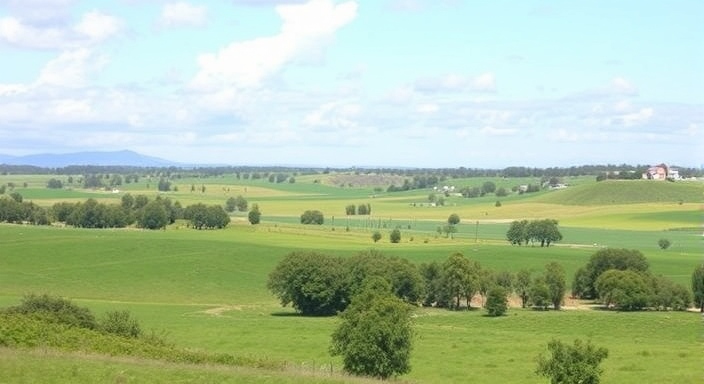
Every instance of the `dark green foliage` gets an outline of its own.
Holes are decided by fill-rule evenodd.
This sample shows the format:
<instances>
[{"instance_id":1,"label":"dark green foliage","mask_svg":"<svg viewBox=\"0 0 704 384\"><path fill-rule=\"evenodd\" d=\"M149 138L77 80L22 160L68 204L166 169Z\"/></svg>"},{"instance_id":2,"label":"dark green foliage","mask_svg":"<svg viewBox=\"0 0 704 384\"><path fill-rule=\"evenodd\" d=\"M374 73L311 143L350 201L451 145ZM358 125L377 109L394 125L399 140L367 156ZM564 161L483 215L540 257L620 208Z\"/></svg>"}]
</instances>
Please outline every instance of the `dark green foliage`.
<instances>
[{"instance_id":1,"label":"dark green foliage","mask_svg":"<svg viewBox=\"0 0 704 384\"><path fill-rule=\"evenodd\" d=\"M585 343L576 338L573 345L565 344L558 340L553 340L549 342L547 346L550 356L548 357L542 354L537 358L537 365L536 374L550 378L550 384L598 384L600 381L600 376L603 370L598 366L608 355L608 350L604 348L597 348L589 342Z\"/></svg>"},{"instance_id":2,"label":"dark green foliage","mask_svg":"<svg viewBox=\"0 0 704 384\"><path fill-rule=\"evenodd\" d=\"M62 324L67 326L91 329L97 329L97 324L96 319L88 308L78 306L72 303L70 300L45 294L40 295L32 294L28 294L22 300L20 305L6 308L2 313L29 315L49 322Z\"/></svg>"},{"instance_id":3,"label":"dark green foliage","mask_svg":"<svg viewBox=\"0 0 704 384\"><path fill-rule=\"evenodd\" d=\"M248 202L243 196L239 195L235 198L235 206L238 211L243 212L247 210L248 206Z\"/></svg>"},{"instance_id":4,"label":"dark green foliage","mask_svg":"<svg viewBox=\"0 0 704 384\"><path fill-rule=\"evenodd\" d=\"M165 228L168 223L169 225L169 217L166 208L163 203L158 200L153 200L146 205L141 211L138 218L137 223L139 227L152 230Z\"/></svg>"},{"instance_id":5,"label":"dark green foliage","mask_svg":"<svg viewBox=\"0 0 704 384\"><path fill-rule=\"evenodd\" d=\"M390 286L390 291L405 302L416 305L420 303L425 293L425 287L423 278L416 266L405 259L394 257L387 257L377 251L371 250L362 252L346 260L347 290L352 297L360 292L367 280L378 277L387 281Z\"/></svg>"},{"instance_id":6,"label":"dark green foliage","mask_svg":"<svg viewBox=\"0 0 704 384\"><path fill-rule=\"evenodd\" d=\"M307 210L301 215L300 220L301 224L311 225L309 224L322 225L324 222L324 216L322 212L317 210Z\"/></svg>"},{"instance_id":7,"label":"dark green foliage","mask_svg":"<svg viewBox=\"0 0 704 384\"><path fill-rule=\"evenodd\" d=\"M267 287L281 302L285 306L290 303L298 311L305 315L333 315L345 309L348 304L348 288L345 283L346 282L345 263L339 258L313 252L292 252L283 258L269 276Z\"/></svg>"},{"instance_id":8,"label":"dark green foliage","mask_svg":"<svg viewBox=\"0 0 704 384\"><path fill-rule=\"evenodd\" d=\"M594 299L598 297L595 285L597 278L604 272L610 269L625 270L630 270L644 272L648 270L649 266L647 261L642 253L637 250L606 248L598 251L590 257L589 263L577 270L572 287L572 294L577 297L587 299Z\"/></svg>"},{"instance_id":9,"label":"dark green foliage","mask_svg":"<svg viewBox=\"0 0 704 384\"><path fill-rule=\"evenodd\" d=\"M346 215L356 215L356 206L353 204L348 204L345 209Z\"/></svg>"},{"instance_id":10,"label":"dark green foliage","mask_svg":"<svg viewBox=\"0 0 704 384\"><path fill-rule=\"evenodd\" d=\"M559 231L558 227L558 221L551 219L529 221L525 220L512 222L506 234L506 238L511 244L518 245L527 244L530 242L539 242L542 248L544 245L549 247L551 243L562 240L562 235Z\"/></svg>"},{"instance_id":11,"label":"dark green foliage","mask_svg":"<svg viewBox=\"0 0 704 384\"><path fill-rule=\"evenodd\" d=\"M236 201L234 197L231 197L226 200L225 209L228 212L234 212L236 208Z\"/></svg>"},{"instance_id":12,"label":"dark green foliage","mask_svg":"<svg viewBox=\"0 0 704 384\"><path fill-rule=\"evenodd\" d=\"M694 297L695 306L700 309L700 312L704 313L704 263L696 267L692 275L692 282L691 286Z\"/></svg>"},{"instance_id":13,"label":"dark green foliage","mask_svg":"<svg viewBox=\"0 0 704 384\"><path fill-rule=\"evenodd\" d=\"M22 203L23 202L23 198L21 194L18 192L13 192L9 194L9 195L11 199L18 203Z\"/></svg>"},{"instance_id":14,"label":"dark green foliage","mask_svg":"<svg viewBox=\"0 0 704 384\"><path fill-rule=\"evenodd\" d=\"M59 189L63 188L63 183L61 180L53 178L51 178L47 183L47 188L52 189Z\"/></svg>"},{"instance_id":15,"label":"dark green foliage","mask_svg":"<svg viewBox=\"0 0 704 384\"><path fill-rule=\"evenodd\" d=\"M98 324L98 329L104 332L120 336L132 338L139 337L142 333L141 328L138 321L131 316L130 312L126 310L120 311L108 311Z\"/></svg>"},{"instance_id":16,"label":"dark green foliage","mask_svg":"<svg viewBox=\"0 0 704 384\"><path fill-rule=\"evenodd\" d=\"M389 239L391 243L399 243L401 240L401 233L399 229L397 228L392 231L389 236Z\"/></svg>"},{"instance_id":17,"label":"dark green foliage","mask_svg":"<svg viewBox=\"0 0 704 384\"><path fill-rule=\"evenodd\" d=\"M660 248L660 249L664 250L668 249L671 245L671 241L667 239L663 238L662 238L658 240L658 245Z\"/></svg>"},{"instance_id":18,"label":"dark green foliage","mask_svg":"<svg viewBox=\"0 0 704 384\"><path fill-rule=\"evenodd\" d=\"M487 311L487 315L492 317L501 316L505 314L508 308L508 298L507 300L508 291L503 287L497 285L488 290L485 308Z\"/></svg>"},{"instance_id":19,"label":"dark green foliage","mask_svg":"<svg viewBox=\"0 0 704 384\"><path fill-rule=\"evenodd\" d=\"M5 197L0 198L0 222L14 223L17 224L27 223L37 225L46 225L50 224L50 215L48 211L30 201L19 201Z\"/></svg>"},{"instance_id":20,"label":"dark green foliage","mask_svg":"<svg viewBox=\"0 0 704 384\"><path fill-rule=\"evenodd\" d=\"M546 310L550 304L550 293L549 288L545 281L545 276L537 276L533 281L530 287L529 294L531 304L535 307L539 309Z\"/></svg>"},{"instance_id":21,"label":"dark green foliage","mask_svg":"<svg viewBox=\"0 0 704 384\"><path fill-rule=\"evenodd\" d=\"M452 309L459 309L461 299L465 299L467 307L469 309L471 299L479 289L480 285L480 268L479 264L466 258L460 253L455 253L448 258L442 265L441 274L440 291L436 294L441 302L446 302Z\"/></svg>"},{"instance_id":22,"label":"dark green foliage","mask_svg":"<svg viewBox=\"0 0 704 384\"><path fill-rule=\"evenodd\" d=\"M371 279L363 291L353 298L351 305L341 315L341 323L333 334L330 350L331 355L342 355L344 370L350 374L384 379L410 372L410 354L412 346L411 308L389 292L389 285L382 279Z\"/></svg>"},{"instance_id":23,"label":"dark green foliage","mask_svg":"<svg viewBox=\"0 0 704 384\"><path fill-rule=\"evenodd\" d=\"M521 299L522 308L525 308L528 303L530 298L531 278L531 272L526 269L522 269L516 273L514 284L514 290Z\"/></svg>"},{"instance_id":24,"label":"dark green foliage","mask_svg":"<svg viewBox=\"0 0 704 384\"><path fill-rule=\"evenodd\" d=\"M163 192L167 192L171 190L171 183L167 180L165 178L161 178L158 183L157 187L158 190Z\"/></svg>"},{"instance_id":25,"label":"dark green foliage","mask_svg":"<svg viewBox=\"0 0 704 384\"><path fill-rule=\"evenodd\" d=\"M199 230L206 229L220 229L226 227L230 221L230 217L220 205L207 205L200 203L187 206L184 211L184 218L190 221L192 227Z\"/></svg>"},{"instance_id":26,"label":"dark green foliage","mask_svg":"<svg viewBox=\"0 0 704 384\"><path fill-rule=\"evenodd\" d=\"M482 188L481 187L482 194L494 193L496 190L496 184L490 181L487 181L483 183Z\"/></svg>"},{"instance_id":27,"label":"dark green foliage","mask_svg":"<svg viewBox=\"0 0 704 384\"><path fill-rule=\"evenodd\" d=\"M261 212L260 212L258 204L253 204L251 209L249 213L248 214L248 221L253 225L259 224L261 219Z\"/></svg>"},{"instance_id":28,"label":"dark green foliage","mask_svg":"<svg viewBox=\"0 0 704 384\"><path fill-rule=\"evenodd\" d=\"M682 311L688 308L692 301L692 294L687 288L668 279L662 276L652 277L651 282L654 288L654 293L651 299L651 306L659 310L669 310Z\"/></svg>"},{"instance_id":29,"label":"dark green foliage","mask_svg":"<svg viewBox=\"0 0 704 384\"><path fill-rule=\"evenodd\" d=\"M496 190L495 195L498 197L504 197L508 195L508 191L503 187L500 187Z\"/></svg>"},{"instance_id":30,"label":"dark green foliage","mask_svg":"<svg viewBox=\"0 0 704 384\"><path fill-rule=\"evenodd\" d=\"M371 208L370 204L360 204L357 208L357 214L360 215L370 215L371 213Z\"/></svg>"},{"instance_id":31,"label":"dark green foliage","mask_svg":"<svg viewBox=\"0 0 704 384\"><path fill-rule=\"evenodd\" d=\"M567 288L565 273L561 265L555 262L552 262L547 265L544 278L549 294L549 299L555 310L560 310Z\"/></svg>"},{"instance_id":32,"label":"dark green foliage","mask_svg":"<svg viewBox=\"0 0 704 384\"><path fill-rule=\"evenodd\" d=\"M454 213L450 215L447 220L448 224L452 226L456 225L460 223L460 216L455 213Z\"/></svg>"},{"instance_id":33,"label":"dark green foliage","mask_svg":"<svg viewBox=\"0 0 704 384\"><path fill-rule=\"evenodd\" d=\"M639 310L643 309L649 306L654 292L648 277L645 273L631 270L620 270L612 269L601 274L595 283L595 287L599 297L606 307L612 306L617 309L626 311Z\"/></svg>"},{"instance_id":34,"label":"dark green foliage","mask_svg":"<svg viewBox=\"0 0 704 384\"><path fill-rule=\"evenodd\" d=\"M423 302L423 306L431 306L434 304L439 307L447 307L448 305L442 299L443 296L442 291L443 276L442 278L442 266L436 261L429 263L424 263L420 265L419 270L424 280L425 296Z\"/></svg>"},{"instance_id":35,"label":"dark green foliage","mask_svg":"<svg viewBox=\"0 0 704 384\"><path fill-rule=\"evenodd\" d=\"M378 231L374 231L372 235L372 239L375 243L379 241L382 237L382 234Z\"/></svg>"}]
</instances>

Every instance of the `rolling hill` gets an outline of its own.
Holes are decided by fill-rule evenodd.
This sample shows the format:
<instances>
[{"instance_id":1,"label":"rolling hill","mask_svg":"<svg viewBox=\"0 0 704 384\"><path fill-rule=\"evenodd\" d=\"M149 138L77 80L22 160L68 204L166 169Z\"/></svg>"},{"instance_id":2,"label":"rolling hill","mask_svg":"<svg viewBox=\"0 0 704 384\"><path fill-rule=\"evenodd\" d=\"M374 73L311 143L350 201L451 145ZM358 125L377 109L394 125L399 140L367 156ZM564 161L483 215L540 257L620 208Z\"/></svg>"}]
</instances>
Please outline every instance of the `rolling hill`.
<instances>
[{"instance_id":1,"label":"rolling hill","mask_svg":"<svg viewBox=\"0 0 704 384\"><path fill-rule=\"evenodd\" d=\"M609 180L596 183L584 184L557 191L539 196L536 200L557 204L574 205L604 205L650 203L667 202L698 203L704 201L704 182L666 182L642 180Z\"/></svg>"},{"instance_id":2,"label":"rolling hill","mask_svg":"<svg viewBox=\"0 0 704 384\"><path fill-rule=\"evenodd\" d=\"M98 152L82 152L58 154L50 154L50 153L19 156L10 156L0 154L0 164L15 165L27 165L50 168L58 168L73 165L125 166L150 167L159 167L182 166L184 165L160 158L143 155L133 151L125 150L120 151Z\"/></svg>"}]
</instances>

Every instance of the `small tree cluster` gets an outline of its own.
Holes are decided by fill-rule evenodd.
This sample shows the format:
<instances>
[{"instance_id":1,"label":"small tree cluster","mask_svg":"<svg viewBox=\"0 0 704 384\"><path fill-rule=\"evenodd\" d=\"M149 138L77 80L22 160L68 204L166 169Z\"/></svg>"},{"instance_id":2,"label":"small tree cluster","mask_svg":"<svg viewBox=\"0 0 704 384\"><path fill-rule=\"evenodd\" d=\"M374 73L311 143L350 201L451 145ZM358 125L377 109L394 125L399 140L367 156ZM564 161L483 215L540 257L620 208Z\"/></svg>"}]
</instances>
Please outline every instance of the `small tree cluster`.
<instances>
[{"instance_id":1,"label":"small tree cluster","mask_svg":"<svg viewBox=\"0 0 704 384\"><path fill-rule=\"evenodd\" d=\"M353 296L360 292L367 280L373 277L383 278L389 283L391 291L398 297L406 302L413 304L419 303L423 296L423 280L415 265L403 259L386 257L374 251L361 253L348 259L344 259L314 252L293 252L283 258L269 276L267 287L281 302L284 306L290 304L298 311L305 315L333 315L345 309Z\"/></svg>"},{"instance_id":2,"label":"small tree cluster","mask_svg":"<svg viewBox=\"0 0 704 384\"><path fill-rule=\"evenodd\" d=\"M253 225L259 224L261 220L261 213L258 204L253 204L251 209L248 214L248 221Z\"/></svg>"},{"instance_id":3,"label":"small tree cluster","mask_svg":"<svg viewBox=\"0 0 704 384\"><path fill-rule=\"evenodd\" d=\"M188 220L193 228L200 230L205 229L220 229L226 227L230 221L230 217L220 205L206 205L202 203L187 206L184 211L184 218Z\"/></svg>"},{"instance_id":4,"label":"small tree cluster","mask_svg":"<svg viewBox=\"0 0 704 384\"><path fill-rule=\"evenodd\" d=\"M28 201L22 201L21 195L14 191L12 197L0 197L0 222L4 222L18 224L27 223L35 225L47 225L51 223L51 219L49 213L46 209Z\"/></svg>"},{"instance_id":5,"label":"small tree cluster","mask_svg":"<svg viewBox=\"0 0 704 384\"><path fill-rule=\"evenodd\" d=\"M368 203L364 204L360 204L358 205L350 204L346 206L345 211L346 215L350 216L353 215L370 215L371 213L371 205Z\"/></svg>"},{"instance_id":6,"label":"small tree cluster","mask_svg":"<svg viewBox=\"0 0 704 384\"><path fill-rule=\"evenodd\" d=\"M51 178L47 183L47 188L52 189L62 189L63 187L63 182L60 180L55 178Z\"/></svg>"},{"instance_id":7,"label":"small tree cluster","mask_svg":"<svg viewBox=\"0 0 704 384\"><path fill-rule=\"evenodd\" d=\"M300 220L301 224L312 225L310 224L318 225L322 225L324 222L324 216L322 212L318 210L307 210L301 215Z\"/></svg>"},{"instance_id":8,"label":"small tree cluster","mask_svg":"<svg viewBox=\"0 0 704 384\"><path fill-rule=\"evenodd\" d=\"M541 247L545 246L549 247L551 243L562 240L562 235L558 228L558 221L553 219L543 219L530 221L526 220L516 221L512 222L506 234L506 238L511 244L518 245L533 243L540 243Z\"/></svg>"}]
</instances>

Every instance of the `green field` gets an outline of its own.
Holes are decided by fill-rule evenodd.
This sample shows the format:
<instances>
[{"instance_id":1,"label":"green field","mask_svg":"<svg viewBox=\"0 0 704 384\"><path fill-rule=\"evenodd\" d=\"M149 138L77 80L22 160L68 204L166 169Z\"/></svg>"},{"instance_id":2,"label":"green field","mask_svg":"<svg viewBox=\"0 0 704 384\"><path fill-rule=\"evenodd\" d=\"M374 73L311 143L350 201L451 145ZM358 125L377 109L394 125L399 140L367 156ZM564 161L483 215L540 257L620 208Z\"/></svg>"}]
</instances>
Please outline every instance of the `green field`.
<instances>
[{"instance_id":1,"label":"green field","mask_svg":"<svg viewBox=\"0 0 704 384\"><path fill-rule=\"evenodd\" d=\"M418 263L443 259L458 251L494 270L542 269L547 262L556 261L563 265L569 278L597 250L604 246L640 249L647 256L653 272L687 285L694 267L703 260L700 204L704 184L658 183L677 192L629 202L609 197L620 182L599 184L583 180L572 189L507 196L497 209L494 196L471 199L448 196L445 207L413 206L426 201L429 192L375 193L371 187L345 187L313 182L313 176L298 177L296 184L236 180L230 177L178 181L179 191L168 195L185 205L197 201L222 204L230 196L242 195L262 208L262 224L251 227L239 213L227 229L216 231L194 231L179 222L163 231L128 229L104 230L0 224L0 306L14 305L28 292L66 296L98 313L113 309L129 309L147 329L162 332L179 347L278 361L288 367L282 371L265 371L252 368L202 366L46 350L0 350L0 382L312 382L340 382L352 380L340 375L341 361L328 355L330 336L338 319L298 317L291 308L282 308L266 288L267 275L284 255L295 250L314 250L345 257L371 248ZM415 335L411 372L400 380L418 383L478 382L537 383L546 382L534 374L535 358L553 337L566 341L582 337L610 350L604 365L603 383L673 382L698 384L702 379L704 332L701 315L691 312L648 312L628 313L580 309L544 312L512 308L504 318L486 318L481 310L454 312L437 309L417 309L414 321ZM509 246L504 239L509 220L542 217L559 218L564 241L551 248ZM78 201L97 194L107 201L118 201L121 195L96 191L49 191L38 177L1 176L0 183L28 181L28 187L14 189L44 207L61 200ZM297 224L298 216L306 209L319 209L327 215L325 225L312 227ZM435 231L455 211L462 218L457 235L450 239ZM346 204L372 204L372 218L343 215ZM400 244L388 243L388 231L400 226L403 236ZM127 190L131 193L157 194L142 181ZM656 246L659 238L671 239L673 246L664 252ZM370 237L373 230L380 230L385 237L375 245ZM593 199L577 205L586 187ZM191 185L206 185L206 193L190 192ZM641 191L653 184L636 183ZM482 184L469 179L467 185Z\"/></svg>"}]
</instances>

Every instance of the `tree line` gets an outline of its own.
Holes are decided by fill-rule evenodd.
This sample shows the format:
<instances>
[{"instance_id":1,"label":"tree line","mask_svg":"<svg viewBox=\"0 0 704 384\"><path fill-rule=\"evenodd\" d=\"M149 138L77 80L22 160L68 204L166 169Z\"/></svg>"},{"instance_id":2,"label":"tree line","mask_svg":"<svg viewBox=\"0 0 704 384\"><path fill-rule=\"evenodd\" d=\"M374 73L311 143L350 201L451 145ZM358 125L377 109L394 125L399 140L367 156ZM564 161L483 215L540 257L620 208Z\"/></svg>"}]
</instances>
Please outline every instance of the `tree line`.
<instances>
[{"instance_id":1,"label":"tree line","mask_svg":"<svg viewBox=\"0 0 704 384\"><path fill-rule=\"evenodd\" d=\"M188 220L190 226L196 229L213 229L224 228L230 221L230 217L220 205L206 205L201 203L190 205L184 208L178 201L174 202L170 199L161 196L151 199L144 195L134 196L128 193L123 195L119 204L111 204L99 202L95 199L91 198L83 202L59 202L48 208L41 207L31 202L25 202L19 193L13 192L10 197L0 197L0 222L20 224L48 225L54 222L59 222L76 227L85 228L122 228L133 225L146 229L162 229L180 219Z\"/></svg>"}]
</instances>

